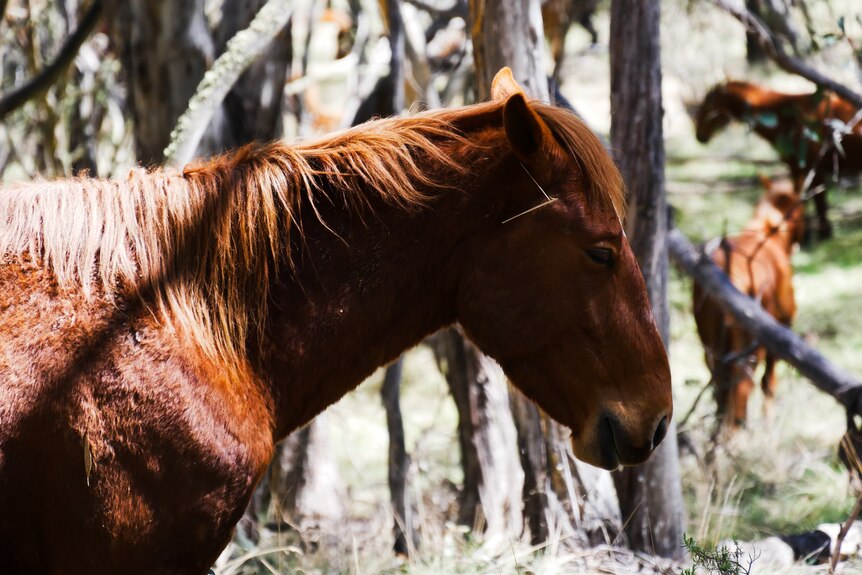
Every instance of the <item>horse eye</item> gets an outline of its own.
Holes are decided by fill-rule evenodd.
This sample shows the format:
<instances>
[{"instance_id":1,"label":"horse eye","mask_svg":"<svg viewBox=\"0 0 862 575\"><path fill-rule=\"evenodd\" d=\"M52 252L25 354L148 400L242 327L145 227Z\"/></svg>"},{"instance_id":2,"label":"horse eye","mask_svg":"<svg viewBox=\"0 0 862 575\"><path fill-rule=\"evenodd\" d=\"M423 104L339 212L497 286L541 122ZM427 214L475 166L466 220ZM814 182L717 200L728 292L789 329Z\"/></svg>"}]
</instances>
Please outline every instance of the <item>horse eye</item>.
<instances>
[{"instance_id":1,"label":"horse eye","mask_svg":"<svg viewBox=\"0 0 862 575\"><path fill-rule=\"evenodd\" d=\"M610 267L613 263L613 251L608 248L593 248L586 250L588 256L595 264L606 267Z\"/></svg>"}]
</instances>

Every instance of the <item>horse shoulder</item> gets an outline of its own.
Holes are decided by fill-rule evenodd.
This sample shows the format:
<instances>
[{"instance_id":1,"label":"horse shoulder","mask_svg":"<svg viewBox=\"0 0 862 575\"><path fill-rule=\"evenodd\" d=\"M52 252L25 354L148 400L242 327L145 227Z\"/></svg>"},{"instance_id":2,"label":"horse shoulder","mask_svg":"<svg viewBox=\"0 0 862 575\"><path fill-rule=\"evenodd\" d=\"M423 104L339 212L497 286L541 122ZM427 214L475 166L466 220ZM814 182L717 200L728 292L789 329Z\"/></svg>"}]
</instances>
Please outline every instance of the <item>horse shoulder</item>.
<instances>
[{"instance_id":1,"label":"horse shoulder","mask_svg":"<svg viewBox=\"0 0 862 575\"><path fill-rule=\"evenodd\" d=\"M198 349L145 310L134 310L134 304L58 291L47 273L36 267L9 263L0 267L0 425L0 485L23 485L33 497L0 493L0 508L7 509L6 519L0 518L0 537L7 542L20 540L23 555L10 557L11 566L24 565L27 540L76 557L75 549L92 548L92 557L122 556L127 560L117 570L139 562L142 573L156 556L185 548L189 557L213 557L226 543L273 451L270 407L254 381L227 377L224 367L205 360ZM102 568L81 564L79 572L103 572ZM45 564L34 570L50 570Z\"/></svg>"}]
</instances>

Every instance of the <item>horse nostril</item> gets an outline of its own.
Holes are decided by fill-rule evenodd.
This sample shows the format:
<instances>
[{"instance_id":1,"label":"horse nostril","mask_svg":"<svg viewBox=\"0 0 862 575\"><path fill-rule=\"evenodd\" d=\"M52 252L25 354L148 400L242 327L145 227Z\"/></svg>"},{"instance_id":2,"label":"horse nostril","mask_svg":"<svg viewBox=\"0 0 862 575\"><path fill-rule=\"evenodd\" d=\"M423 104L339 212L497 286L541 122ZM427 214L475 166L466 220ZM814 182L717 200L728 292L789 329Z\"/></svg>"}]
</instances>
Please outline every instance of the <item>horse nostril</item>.
<instances>
[{"instance_id":1,"label":"horse nostril","mask_svg":"<svg viewBox=\"0 0 862 575\"><path fill-rule=\"evenodd\" d=\"M653 449L659 445L666 435L668 428L668 417L666 414L659 422L655 431L653 438L652 445Z\"/></svg>"}]
</instances>

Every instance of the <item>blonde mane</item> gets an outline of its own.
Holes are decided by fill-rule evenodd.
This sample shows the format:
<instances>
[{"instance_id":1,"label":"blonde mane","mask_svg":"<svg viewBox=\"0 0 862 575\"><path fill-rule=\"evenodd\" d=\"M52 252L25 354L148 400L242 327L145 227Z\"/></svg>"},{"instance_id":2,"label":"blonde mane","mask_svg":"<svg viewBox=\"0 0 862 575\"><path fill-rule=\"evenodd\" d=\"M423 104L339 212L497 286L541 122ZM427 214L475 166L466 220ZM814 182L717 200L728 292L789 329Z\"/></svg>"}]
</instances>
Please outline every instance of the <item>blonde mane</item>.
<instances>
[{"instance_id":1,"label":"blonde mane","mask_svg":"<svg viewBox=\"0 0 862 575\"><path fill-rule=\"evenodd\" d=\"M186 167L182 172L169 169L133 169L125 180L77 179L16 184L0 190L0 260L29 256L51 269L61 289L74 288L112 298L118 293L145 295L168 322L198 342L205 353L240 369L244 361L244 342L263 333L270 284L278 270L293 267L289 242L294 228L302 236L302 224L298 215L305 202L319 215L314 201L325 191L342 193L347 209L370 207L375 197L405 210L418 209L432 199L423 191L441 186L426 169L433 164L452 174L468 169L444 144L475 148L452 124L470 113L488 112L502 104L494 102L466 109L429 112L410 117L380 120L294 147L278 143L248 146L232 153ZM593 133L569 112L540 104L533 104L561 143L572 153L581 167L590 199L612 203L620 214L625 202L619 175ZM371 194L350 192L362 186Z\"/></svg>"}]
</instances>

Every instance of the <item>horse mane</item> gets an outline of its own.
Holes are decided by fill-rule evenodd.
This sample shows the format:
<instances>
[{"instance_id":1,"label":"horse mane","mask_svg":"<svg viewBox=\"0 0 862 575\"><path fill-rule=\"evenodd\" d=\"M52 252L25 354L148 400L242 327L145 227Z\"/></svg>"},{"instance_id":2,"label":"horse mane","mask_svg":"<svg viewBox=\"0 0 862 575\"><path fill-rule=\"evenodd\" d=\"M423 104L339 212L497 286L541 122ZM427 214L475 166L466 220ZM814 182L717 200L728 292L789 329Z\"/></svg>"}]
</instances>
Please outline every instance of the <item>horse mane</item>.
<instances>
[{"instance_id":1,"label":"horse mane","mask_svg":"<svg viewBox=\"0 0 862 575\"><path fill-rule=\"evenodd\" d=\"M413 116L379 120L292 147L281 143L253 144L215 158L191 164L182 171L167 168L133 169L124 180L80 178L13 184L0 191L0 259L31 258L51 270L60 288L79 287L88 298L94 291L111 300L117 293L136 294L156 303L157 310L173 327L179 327L209 355L241 370L245 359L245 341L263 335L271 282L280 269L293 269L290 246L292 230L301 238L303 224L297 215L306 204L326 226L316 206L321 201L334 201L333 192L344 192L337 200L353 211L373 207L375 198L407 210L420 209L432 200L427 191L441 187L426 162L418 163L419 157L429 158L448 173L464 173L464 164L443 147L446 143L476 149L453 125L467 114L479 114L502 106L498 101L468 108L427 112ZM621 178L595 135L570 112L534 102L534 106L561 144L573 154L582 170L588 199L611 203L620 215L625 208Z\"/></svg>"},{"instance_id":2,"label":"horse mane","mask_svg":"<svg viewBox=\"0 0 862 575\"><path fill-rule=\"evenodd\" d=\"M601 205L610 205L621 219L625 218L627 205L626 198L626 190L622 176L607 151L604 145L590 128L579 118L567 109L538 102L530 102L533 108L548 126L558 142L575 160L579 166L584 183L584 190L587 201Z\"/></svg>"}]
</instances>

